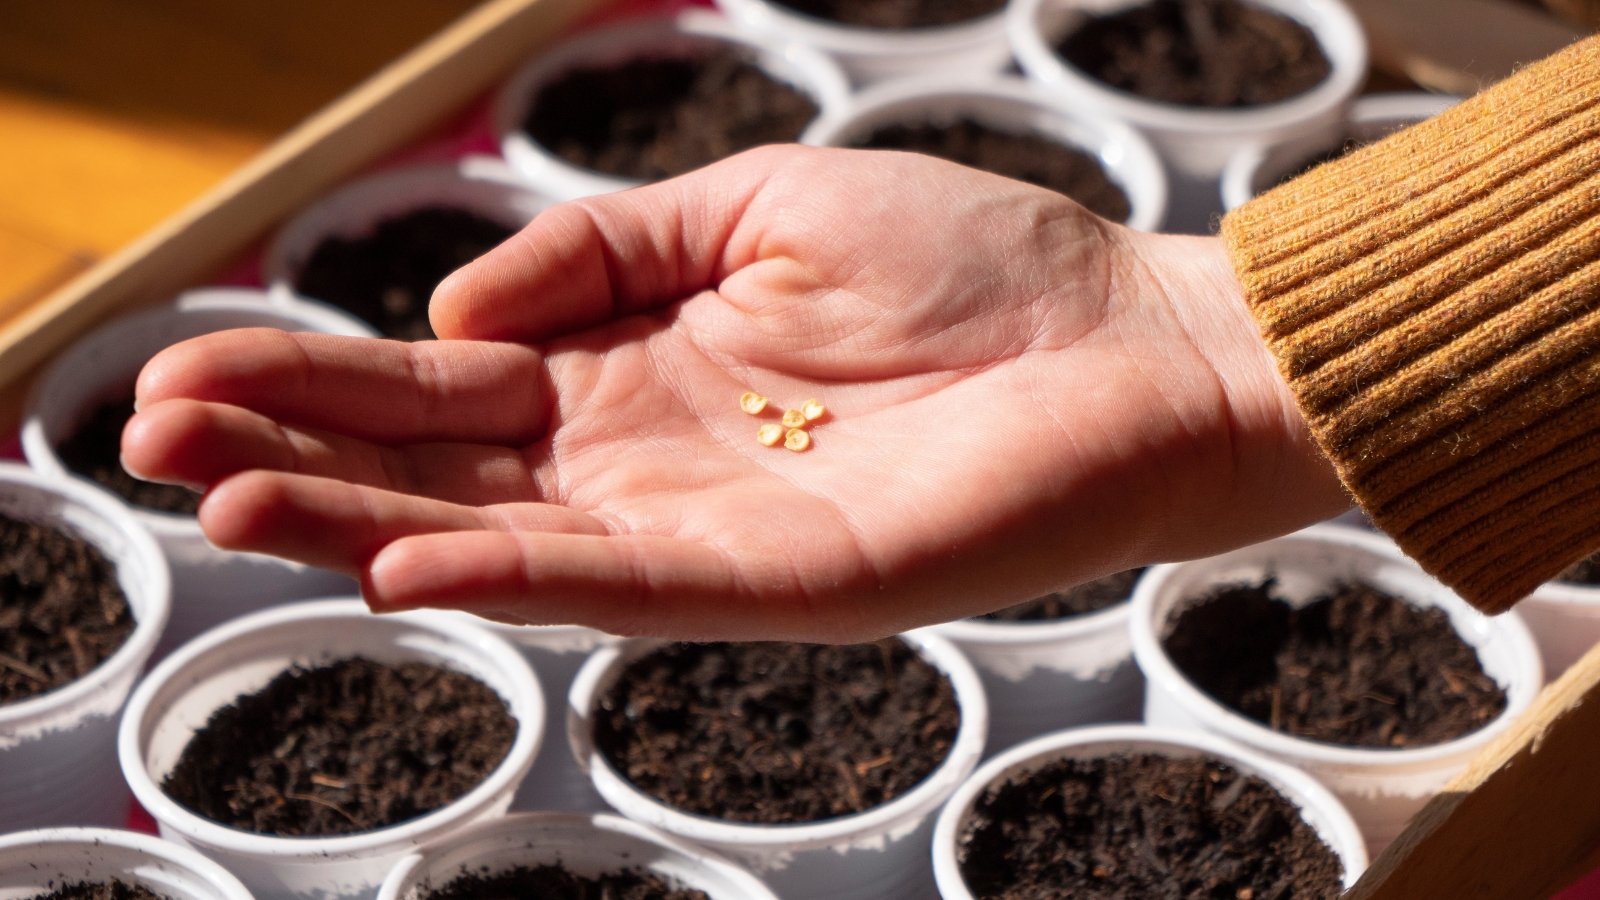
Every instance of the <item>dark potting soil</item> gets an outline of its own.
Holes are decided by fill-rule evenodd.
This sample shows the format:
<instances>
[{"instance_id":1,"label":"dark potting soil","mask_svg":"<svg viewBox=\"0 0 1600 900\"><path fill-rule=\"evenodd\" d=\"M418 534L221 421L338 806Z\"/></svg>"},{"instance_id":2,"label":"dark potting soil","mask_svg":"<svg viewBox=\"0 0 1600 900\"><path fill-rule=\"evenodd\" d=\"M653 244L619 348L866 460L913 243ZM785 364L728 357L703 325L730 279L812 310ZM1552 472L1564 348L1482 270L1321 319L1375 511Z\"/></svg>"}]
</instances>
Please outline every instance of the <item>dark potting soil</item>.
<instances>
[{"instance_id":1,"label":"dark potting soil","mask_svg":"<svg viewBox=\"0 0 1600 900\"><path fill-rule=\"evenodd\" d=\"M469 874L456 878L442 888L422 894L422 900L526 900L531 897L540 900L712 900L701 890L677 887L653 873L631 869L590 877L576 874L559 865L539 865L530 867L519 867L493 874Z\"/></svg>"},{"instance_id":2,"label":"dark potting soil","mask_svg":"<svg viewBox=\"0 0 1600 900\"><path fill-rule=\"evenodd\" d=\"M1109 86L1158 102L1197 107L1231 108L1270 104L1307 92L1328 76L1332 67L1312 32L1296 20L1242 0L1153 0L1107 16L1093 16L1058 42L1055 49L1067 62Z\"/></svg>"},{"instance_id":3,"label":"dark potting soil","mask_svg":"<svg viewBox=\"0 0 1600 900\"><path fill-rule=\"evenodd\" d=\"M1128 198L1094 156L1041 135L1003 131L967 118L947 124L896 124L877 129L854 146L869 148L903 150L930 155L1040 186L1066 195L1100 216L1114 222L1125 222L1131 210Z\"/></svg>"},{"instance_id":4,"label":"dark potting soil","mask_svg":"<svg viewBox=\"0 0 1600 900\"><path fill-rule=\"evenodd\" d=\"M998 11L1005 6L1005 0L776 0L780 4L802 14L855 27L891 30L901 30L952 25L973 20Z\"/></svg>"},{"instance_id":5,"label":"dark potting soil","mask_svg":"<svg viewBox=\"0 0 1600 900\"><path fill-rule=\"evenodd\" d=\"M434 665L412 661L392 666L357 657L314 668L290 668L261 689L215 712L190 741L161 787L174 800L204 817L246 831L283 836L350 835L403 822L440 808L476 786L506 757L517 726L500 695L474 677Z\"/></svg>"},{"instance_id":6,"label":"dark potting soil","mask_svg":"<svg viewBox=\"0 0 1600 900\"><path fill-rule=\"evenodd\" d=\"M1559 573L1554 580L1585 585L1600 585L1600 554L1595 554L1581 560Z\"/></svg>"},{"instance_id":7,"label":"dark potting soil","mask_svg":"<svg viewBox=\"0 0 1600 900\"><path fill-rule=\"evenodd\" d=\"M640 59L610 67L576 69L548 85L536 96L522 126L529 135L551 152L576 166L620 177L650 181L677 175L758 145L794 142L820 109L805 93L768 75L735 47L713 44L697 56Z\"/></svg>"},{"instance_id":8,"label":"dark potting soil","mask_svg":"<svg viewBox=\"0 0 1600 900\"><path fill-rule=\"evenodd\" d=\"M1278 731L1317 741L1350 746L1393 748L1424 746L1452 740L1482 727L1506 709L1505 691L1485 673L1474 649L1458 635L1443 610L1417 607L1364 583L1340 583L1299 609L1277 597L1275 579L1264 582L1224 586L1178 610L1162 640L1166 652L1184 676L1225 705Z\"/></svg>"},{"instance_id":9,"label":"dark potting soil","mask_svg":"<svg viewBox=\"0 0 1600 900\"><path fill-rule=\"evenodd\" d=\"M1388 124L1380 133L1366 132L1362 138L1348 137L1339 145L1321 153L1310 156L1301 162L1288 174L1278 180L1276 184L1284 183L1323 164L1334 161L1382 139L1409 126L1410 122L1396 122Z\"/></svg>"},{"instance_id":10,"label":"dark potting soil","mask_svg":"<svg viewBox=\"0 0 1600 900\"><path fill-rule=\"evenodd\" d=\"M978 900L1052 900L1056 898L1123 898L1137 900L1334 898L1342 891L1342 863L1291 803L1263 779L1240 772L1222 761L1201 757L1175 758L1152 754L1119 754L1105 757L1059 760L1025 776L986 788L962 825L957 859L965 883Z\"/></svg>"},{"instance_id":11,"label":"dark potting soil","mask_svg":"<svg viewBox=\"0 0 1600 900\"><path fill-rule=\"evenodd\" d=\"M1353 141L1347 141L1339 146L1320 153L1309 156L1292 167L1272 184L1274 187L1288 182L1322 165L1339 159L1363 145Z\"/></svg>"},{"instance_id":12,"label":"dark potting soil","mask_svg":"<svg viewBox=\"0 0 1600 900\"><path fill-rule=\"evenodd\" d=\"M120 442L123 429L134 412L134 397L131 393L97 404L79 426L55 450L67 469L93 481L116 494L132 505L152 510L187 515L195 515L201 498L198 493L182 486L152 483L134 477L124 469L120 461Z\"/></svg>"},{"instance_id":13,"label":"dark potting soil","mask_svg":"<svg viewBox=\"0 0 1600 900\"><path fill-rule=\"evenodd\" d=\"M498 245L518 230L514 226L462 209L434 205L381 221L370 234L351 238L328 237L315 248L295 279L296 292L340 307L374 326L383 336L410 341L435 339L427 314L432 292L445 277Z\"/></svg>"},{"instance_id":14,"label":"dark potting soil","mask_svg":"<svg viewBox=\"0 0 1600 900\"><path fill-rule=\"evenodd\" d=\"M24 700L70 683L99 666L127 641L136 624L112 562L97 548L79 536L56 528L0 516L0 705Z\"/></svg>"},{"instance_id":15,"label":"dark potting soil","mask_svg":"<svg viewBox=\"0 0 1600 900\"><path fill-rule=\"evenodd\" d=\"M873 643L837 646L782 643L671 644L629 664L599 702L594 735L597 747L622 775L646 793L675 808L726 820L767 823L813 822L860 812L897 798L928 776L947 756L960 725L959 711L949 679L896 638Z\"/></svg>"},{"instance_id":16,"label":"dark potting soil","mask_svg":"<svg viewBox=\"0 0 1600 900\"><path fill-rule=\"evenodd\" d=\"M69 883L49 893L38 895L31 900L169 900L164 895L158 894L141 885L131 885L119 880L114 880L107 882L83 882Z\"/></svg>"},{"instance_id":17,"label":"dark potting soil","mask_svg":"<svg viewBox=\"0 0 1600 900\"><path fill-rule=\"evenodd\" d=\"M1128 600L1139 577L1146 570L1143 566L1090 581L1061 592L1057 592L978 617L986 621L1019 622L1043 622L1083 615L1105 609Z\"/></svg>"}]
</instances>

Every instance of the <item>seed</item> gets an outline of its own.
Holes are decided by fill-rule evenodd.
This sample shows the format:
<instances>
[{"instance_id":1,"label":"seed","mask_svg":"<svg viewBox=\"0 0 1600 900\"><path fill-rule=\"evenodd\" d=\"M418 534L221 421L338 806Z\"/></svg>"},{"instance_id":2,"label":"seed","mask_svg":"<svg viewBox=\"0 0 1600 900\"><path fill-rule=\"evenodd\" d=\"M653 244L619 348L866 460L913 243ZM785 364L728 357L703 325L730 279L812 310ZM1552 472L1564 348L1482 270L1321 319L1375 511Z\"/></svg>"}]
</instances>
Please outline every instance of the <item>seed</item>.
<instances>
[{"instance_id":1,"label":"seed","mask_svg":"<svg viewBox=\"0 0 1600 900\"><path fill-rule=\"evenodd\" d=\"M742 394L739 400L740 407L746 414L756 415L762 412L768 404L767 398L753 391L747 391Z\"/></svg>"},{"instance_id":2,"label":"seed","mask_svg":"<svg viewBox=\"0 0 1600 900\"><path fill-rule=\"evenodd\" d=\"M809 448L811 441L809 433L797 428L793 428L788 430L784 437L784 446L788 449L795 452L802 452Z\"/></svg>"},{"instance_id":3,"label":"seed","mask_svg":"<svg viewBox=\"0 0 1600 900\"><path fill-rule=\"evenodd\" d=\"M801 411L803 416L806 421L814 421L822 417L826 412L826 408L821 401L814 399L808 399L801 405Z\"/></svg>"},{"instance_id":4,"label":"seed","mask_svg":"<svg viewBox=\"0 0 1600 900\"><path fill-rule=\"evenodd\" d=\"M769 423L761 426L757 432L757 441L767 447L774 446L784 439L784 430L782 426L774 423Z\"/></svg>"},{"instance_id":5,"label":"seed","mask_svg":"<svg viewBox=\"0 0 1600 900\"><path fill-rule=\"evenodd\" d=\"M803 427L807 421L802 411L795 409L789 409L784 412L781 420L784 427L792 429Z\"/></svg>"}]
</instances>

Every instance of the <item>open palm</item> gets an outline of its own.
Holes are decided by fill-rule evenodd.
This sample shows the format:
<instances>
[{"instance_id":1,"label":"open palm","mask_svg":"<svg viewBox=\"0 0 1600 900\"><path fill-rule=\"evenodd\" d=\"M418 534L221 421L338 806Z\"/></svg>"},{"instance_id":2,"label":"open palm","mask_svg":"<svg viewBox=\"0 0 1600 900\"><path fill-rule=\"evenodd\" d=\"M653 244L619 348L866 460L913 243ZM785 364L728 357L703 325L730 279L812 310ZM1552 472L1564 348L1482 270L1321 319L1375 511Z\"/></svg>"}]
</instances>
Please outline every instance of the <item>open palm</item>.
<instances>
[{"instance_id":1,"label":"open palm","mask_svg":"<svg viewBox=\"0 0 1600 900\"><path fill-rule=\"evenodd\" d=\"M416 344L254 331L207 336L166 351L145 369L123 449L129 467L153 478L210 486L200 517L212 541L354 572L376 609L447 606L519 623L580 622L619 632L705 638L860 639L997 607L1133 564L1212 552L1312 521L1343 502L1333 474L1311 448L1244 310L1215 240L1138 235L1100 221L1058 195L920 156L785 147L760 150L660 185L558 207L440 287L431 312L442 341ZM758 444L756 428L810 397L828 405L803 454ZM773 398L768 413L752 418L736 405L745 389Z\"/></svg>"}]
</instances>

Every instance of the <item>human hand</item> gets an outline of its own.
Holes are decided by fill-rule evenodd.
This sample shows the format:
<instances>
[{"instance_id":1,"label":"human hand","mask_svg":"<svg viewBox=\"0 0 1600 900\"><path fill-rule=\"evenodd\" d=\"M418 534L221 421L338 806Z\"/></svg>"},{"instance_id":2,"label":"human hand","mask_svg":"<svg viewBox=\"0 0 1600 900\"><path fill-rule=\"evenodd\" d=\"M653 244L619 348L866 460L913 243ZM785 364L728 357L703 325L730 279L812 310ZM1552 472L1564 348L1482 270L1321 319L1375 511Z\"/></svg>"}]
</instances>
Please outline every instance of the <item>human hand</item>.
<instances>
[{"instance_id":1,"label":"human hand","mask_svg":"<svg viewBox=\"0 0 1600 900\"><path fill-rule=\"evenodd\" d=\"M166 350L145 368L123 444L125 464L147 478L210 487L199 514L208 537L222 547L271 553L356 574L373 608L456 607L508 622L589 624L616 633L691 638L857 640L989 610L1132 565L1208 554L1289 530L1342 509L1346 500L1331 469L1313 448L1246 311L1218 240L1144 235L1102 222L1057 194L920 156L784 147L761 149L661 184L558 206L438 288L430 314L442 341L412 344L259 330L208 335ZM737 399L746 388L770 396L778 410L815 396L829 407L804 454L761 446Z\"/></svg>"}]
</instances>

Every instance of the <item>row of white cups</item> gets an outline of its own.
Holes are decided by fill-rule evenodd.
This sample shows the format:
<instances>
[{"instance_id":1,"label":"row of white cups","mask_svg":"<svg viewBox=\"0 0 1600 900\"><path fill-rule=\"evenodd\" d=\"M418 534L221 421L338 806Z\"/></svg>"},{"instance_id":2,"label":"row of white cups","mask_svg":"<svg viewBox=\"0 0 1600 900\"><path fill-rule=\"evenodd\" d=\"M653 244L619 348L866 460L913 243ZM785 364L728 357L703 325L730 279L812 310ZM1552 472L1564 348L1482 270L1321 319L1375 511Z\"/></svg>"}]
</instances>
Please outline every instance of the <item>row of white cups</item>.
<instances>
[{"instance_id":1,"label":"row of white cups","mask_svg":"<svg viewBox=\"0 0 1600 900\"><path fill-rule=\"evenodd\" d=\"M938 28L886 31L826 23L797 13L776 0L717 0L718 13L696 9L668 18L648 19L587 31L556 45L512 77L496 98L494 124L504 157L521 181L560 201L616 191L639 183L574 166L524 132L523 117L542 90L576 68L614 64L665 53L687 53L712 41L739 46L775 79L792 85L815 101L820 113L798 142L818 146L845 146L889 122L970 118L994 128L1049 136L1097 157L1131 200L1131 228L1204 233L1220 213L1275 182L1318 153L1428 117L1454 99L1424 94L1391 95L1358 111L1356 96L1367 76L1367 43L1358 21L1342 0L1256 0L1304 25L1314 34L1331 67L1327 78L1300 96L1265 106L1221 109L1192 108L1149 100L1112 88L1068 63L1052 48L1057 39L1093 16L1136 5L1144 0L1011 0L1001 10L971 22Z\"/></svg>"},{"instance_id":2,"label":"row of white cups","mask_svg":"<svg viewBox=\"0 0 1600 900\"><path fill-rule=\"evenodd\" d=\"M129 791L156 820L163 838L208 856L260 898L371 897L399 870L426 873L380 896L400 898L438 881L484 847L498 848L472 866L506 867L559 858L585 869L601 865L589 856L563 858L575 836L539 848L526 835L617 828L666 842L655 853L715 870L751 872L780 898L967 898L954 858L959 822L986 784L1060 758L1123 751L1217 755L1279 787L1344 862L1347 883L1455 773L1527 708L1544 681L1538 648L1519 616L1482 617L1414 566L1380 536L1347 526L1325 525L1217 557L1154 567L1141 578L1129 603L1054 624L961 620L901 636L951 681L961 712L962 727L942 765L906 794L860 814L815 823L760 825L712 819L675 810L630 785L593 747L589 719L624 665L660 645L645 639L619 641L581 627L516 628L442 612L373 617L358 599L270 601L265 609L239 615L176 647L141 678L172 612L168 556L129 510L94 488L8 464L0 470L0 513L70 528L92 540L113 560L138 624L127 643L85 679L0 710L0 831L43 824L116 824L125 812ZM291 665L314 665L356 655L384 662L424 661L470 673L501 695L519 726L511 751L483 782L450 805L409 822L361 834L323 838L287 838L248 833L202 818L165 795L159 786L189 740L215 710L260 687ZM1263 579L1270 573L1291 602L1306 602L1333 582L1358 578L1423 606L1442 608L1508 697L1505 712L1476 732L1437 746L1392 750L1331 746L1278 733L1223 706L1188 681L1164 654L1160 639L1176 606L1216 585ZM714 897L758 898L743 874L735 887L703 888ZM567 810L565 817L540 812L500 822L507 810ZM0 851L0 886L17 873ZM609 807L634 825L593 815ZM174 897L236 896L199 891ZM1105 726L1141 717L1145 725Z\"/></svg>"}]
</instances>

